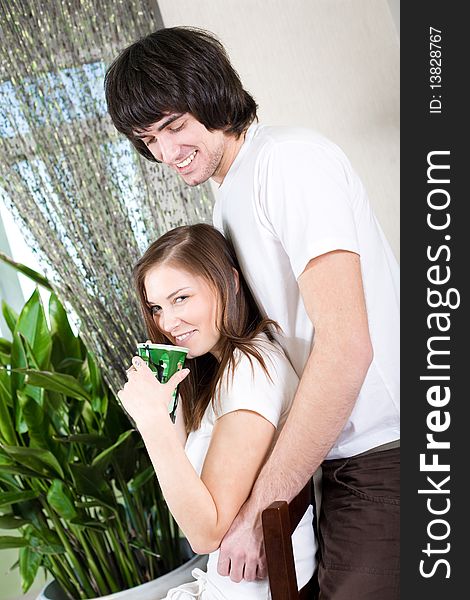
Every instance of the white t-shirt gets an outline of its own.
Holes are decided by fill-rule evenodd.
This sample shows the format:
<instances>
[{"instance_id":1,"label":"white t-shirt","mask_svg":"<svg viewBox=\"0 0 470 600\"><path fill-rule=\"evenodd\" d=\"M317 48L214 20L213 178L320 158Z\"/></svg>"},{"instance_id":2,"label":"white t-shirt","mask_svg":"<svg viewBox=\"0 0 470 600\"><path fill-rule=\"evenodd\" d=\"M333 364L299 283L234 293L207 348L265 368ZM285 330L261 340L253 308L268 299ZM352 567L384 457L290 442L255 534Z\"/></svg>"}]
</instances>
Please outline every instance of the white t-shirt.
<instances>
[{"instance_id":1,"label":"white t-shirt","mask_svg":"<svg viewBox=\"0 0 470 600\"><path fill-rule=\"evenodd\" d=\"M216 403L215 412L211 402L205 412L199 429L190 433L184 450L199 476L201 473L216 419L230 412L243 409L257 412L273 424L277 428L281 428L286 419L298 384L298 377L281 349L262 335L257 342L257 347L264 358L271 380L266 374L256 359L251 360L244 354L238 351L236 356L238 361L233 378L224 378L221 388L220 400ZM205 588L207 592L200 597L205 600L211 598L264 600L270 598L268 580L249 582L244 580L239 583L232 582L229 577L222 577L217 572L218 550L209 555L207 574L201 576L209 582ZM293 534L293 547L296 570L299 587L303 587L310 579L315 569L315 554L317 545L312 526L313 511L310 506ZM218 590L213 595L209 590Z\"/></svg>"},{"instance_id":2,"label":"white t-shirt","mask_svg":"<svg viewBox=\"0 0 470 600\"><path fill-rule=\"evenodd\" d=\"M326 458L332 459L352 456L399 438L399 274L397 262L372 211L361 181L340 149L322 136L308 129L273 127L252 124L248 130L245 141L218 191L213 217L214 223L233 243L245 278L262 312L279 323L284 333L278 339L300 378L313 344L314 330L301 298L297 280L311 259L328 252L340 249L359 253L374 357L352 413L339 437Z\"/></svg>"}]
</instances>

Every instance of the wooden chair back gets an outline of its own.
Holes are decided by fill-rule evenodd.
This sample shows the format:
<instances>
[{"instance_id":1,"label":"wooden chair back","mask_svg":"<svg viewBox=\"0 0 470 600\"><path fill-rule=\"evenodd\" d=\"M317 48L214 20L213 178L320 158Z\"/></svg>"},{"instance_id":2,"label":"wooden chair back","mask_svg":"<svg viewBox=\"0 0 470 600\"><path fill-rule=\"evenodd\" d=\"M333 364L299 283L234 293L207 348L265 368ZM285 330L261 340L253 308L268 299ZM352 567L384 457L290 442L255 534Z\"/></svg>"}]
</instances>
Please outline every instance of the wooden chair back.
<instances>
[{"instance_id":1,"label":"wooden chair back","mask_svg":"<svg viewBox=\"0 0 470 600\"><path fill-rule=\"evenodd\" d=\"M298 591L292 544L292 535L310 504L314 504L313 482L311 478L308 483L303 489L289 504L284 501L275 501L262 512L262 521L268 574L272 600L311 600L317 598L317 592L316 573L302 589Z\"/></svg>"}]
</instances>

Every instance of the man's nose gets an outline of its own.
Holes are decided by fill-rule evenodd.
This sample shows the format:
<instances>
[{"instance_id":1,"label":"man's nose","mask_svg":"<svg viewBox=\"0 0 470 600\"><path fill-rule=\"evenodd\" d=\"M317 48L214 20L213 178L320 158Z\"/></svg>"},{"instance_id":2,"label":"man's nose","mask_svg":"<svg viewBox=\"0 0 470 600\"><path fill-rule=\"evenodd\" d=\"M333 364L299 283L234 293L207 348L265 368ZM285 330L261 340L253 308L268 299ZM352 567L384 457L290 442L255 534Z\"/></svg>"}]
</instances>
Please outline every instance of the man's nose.
<instances>
[{"instance_id":1,"label":"man's nose","mask_svg":"<svg viewBox=\"0 0 470 600\"><path fill-rule=\"evenodd\" d=\"M159 160L167 164L173 164L178 157L179 147L170 137L165 135L161 135L157 142L159 154L160 154Z\"/></svg>"}]
</instances>

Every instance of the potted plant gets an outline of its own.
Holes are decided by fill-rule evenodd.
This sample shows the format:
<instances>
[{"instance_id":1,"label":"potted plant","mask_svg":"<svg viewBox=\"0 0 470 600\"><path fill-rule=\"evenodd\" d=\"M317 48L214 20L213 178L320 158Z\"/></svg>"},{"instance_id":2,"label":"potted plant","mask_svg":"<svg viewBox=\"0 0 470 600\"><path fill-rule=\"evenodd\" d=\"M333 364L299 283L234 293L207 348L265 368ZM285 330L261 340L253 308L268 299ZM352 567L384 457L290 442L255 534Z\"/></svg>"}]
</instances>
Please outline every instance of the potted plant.
<instances>
[{"instance_id":1,"label":"potted plant","mask_svg":"<svg viewBox=\"0 0 470 600\"><path fill-rule=\"evenodd\" d=\"M18 316L3 302L3 315L12 333L12 342L0 338L0 529L15 528L20 536L0 536L0 548L19 547L19 565L24 593L29 589L41 567L55 579L39 598L95 598L110 595L132 588L129 598L162 597L169 588L191 578L188 571L206 557L194 557L190 550L182 553L182 538L163 498L150 461L139 435L104 381L93 355L72 331L64 308L53 292L49 298L49 325L37 288ZM148 583L163 575L157 584ZM175 580L164 574L176 573Z\"/></svg>"}]
</instances>

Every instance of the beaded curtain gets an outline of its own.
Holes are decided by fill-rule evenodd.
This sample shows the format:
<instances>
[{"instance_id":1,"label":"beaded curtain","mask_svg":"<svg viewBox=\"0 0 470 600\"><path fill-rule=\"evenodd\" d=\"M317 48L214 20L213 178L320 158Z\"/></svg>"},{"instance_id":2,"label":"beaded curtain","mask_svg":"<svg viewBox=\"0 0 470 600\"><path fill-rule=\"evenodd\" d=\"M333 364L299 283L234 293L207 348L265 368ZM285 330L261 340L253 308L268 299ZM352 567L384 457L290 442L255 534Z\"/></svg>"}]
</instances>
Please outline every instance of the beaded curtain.
<instances>
[{"instance_id":1,"label":"beaded curtain","mask_svg":"<svg viewBox=\"0 0 470 600\"><path fill-rule=\"evenodd\" d=\"M135 349L136 342L145 340L144 326L131 279L131 268L150 242L169 229L178 225L210 220L212 198L209 186L189 187L165 166L151 163L138 155L127 140L116 132L107 113L103 88L104 71L121 50L134 41L162 26L157 4L148 0L0 0L0 195L20 226L29 246L37 253L39 261L59 297L78 317L80 333L88 347L95 352L109 385L115 391L123 385L125 369Z\"/></svg>"}]
</instances>

